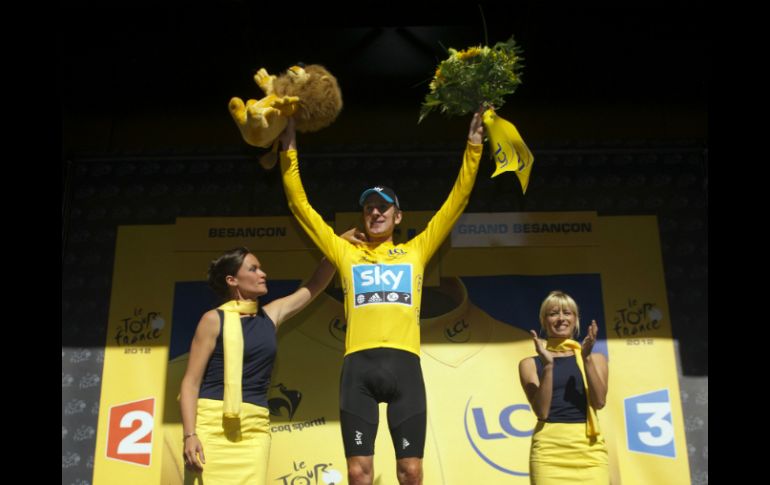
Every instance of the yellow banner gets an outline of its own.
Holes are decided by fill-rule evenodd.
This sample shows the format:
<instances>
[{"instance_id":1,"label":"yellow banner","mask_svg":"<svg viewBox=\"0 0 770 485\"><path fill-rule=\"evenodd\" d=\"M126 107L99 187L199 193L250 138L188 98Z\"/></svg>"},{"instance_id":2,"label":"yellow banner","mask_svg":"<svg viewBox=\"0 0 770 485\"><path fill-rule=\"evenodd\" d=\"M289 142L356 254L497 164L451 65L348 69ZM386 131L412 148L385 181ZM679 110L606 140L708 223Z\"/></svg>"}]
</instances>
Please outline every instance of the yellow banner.
<instances>
[{"instance_id":1,"label":"yellow banner","mask_svg":"<svg viewBox=\"0 0 770 485\"><path fill-rule=\"evenodd\" d=\"M424 292L421 326L422 350L421 359L428 401L428 426L424 463L425 483L529 483L528 466L529 445L535 420L518 380L517 361L535 353L527 331L538 328L537 316L540 303L549 290L561 289L573 295L580 306L582 323L597 319L600 337L595 349L609 357L610 379L607 406L598 414L609 449L614 484L688 484L689 471L677 374L656 220L652 217L597 217L592 213L551 213L554 220L570 220L581 214L593 225L591 239L570 245L549 245L547 238L567 237L559 233L538 234L539 245L445 248L434 259L436 284ZM94 474L94 484L181 484L183 480L181 423L177 398L193 332L202 314L212 307L213 300L204 280L209 261L221 253L201 237L195 245L182 236L193 227L181 220L177 226L120 227L118 235ZM280 327L277 359L268 396L273 439L268 475L270 483L346 483L346 468L339 426L337 397L346 326L341 295L322 293L310 306ZM256 253L268 275L268 299L287 294L315 268L319 253L314 249L282 250L270 243ZM395 462L383 404L374 467L378 483L396 483ZM408 213L399 236L408 239L423 229L433 212ZM198 227L244 227L241 222L218 218L197 221ZM342 213L335 218L338 232L358 221L360 213ZM277 218L249 218L248 227L275 227Z\"/></svg>"},{"instance_id":2,"label":"yellow banner","mask_svg":"<svg viewBox=\"0 0 770 485\"><path fill-rule=\"evenodd\" d=\"M163 414L166 381L165 368L167 364L173 302L173 285L169 284L173 269L172 254L173 226L122 226L118 230L99 412L97 442L94 463L94 484L109 484L160 483L160 455L163 444Z\"/></svg>"},{"instance_id":3,"label":"yellow banner","mask_svg":"<svg viewBox=\"0 0 770 485\"><path fill-rule=\"evenodd\" d=\"M670 484L689 483L690 477L684 423L677 372L677 368L656 218L652 216L602 218L603 246L613 249L602 256L602 275L608 282L603 288L605 303L611 368L607 412L612 428L624 431L618 434L617 448L619 465L624 484Z\"/></svg>"}]
</instances>

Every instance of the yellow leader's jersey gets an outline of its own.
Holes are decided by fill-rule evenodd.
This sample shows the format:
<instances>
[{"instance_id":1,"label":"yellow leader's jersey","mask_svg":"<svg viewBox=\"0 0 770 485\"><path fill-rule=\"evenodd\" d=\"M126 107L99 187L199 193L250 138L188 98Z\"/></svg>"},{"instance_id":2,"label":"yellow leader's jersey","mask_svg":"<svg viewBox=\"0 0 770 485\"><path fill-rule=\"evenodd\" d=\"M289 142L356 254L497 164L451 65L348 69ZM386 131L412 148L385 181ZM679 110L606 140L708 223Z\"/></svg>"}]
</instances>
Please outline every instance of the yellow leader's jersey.
<instances>
[{"instance_id":1,"label":"yellow leader's jersey","mask_svg":"<svg viewBox=\"0 0 770 485\"><path fill-rule=\"evenodd\" d=\"M290 209L300 224L323 253L338 269L345 297L344 305L347 324L345 355L370 348L387 347L420 354L420 338L419 323L423 276L425 266L447 236L467 205L477 172L483 145L468 142L459 175L447 199L422 232L407 243L395 245L391 242L367 246L356 246L338 237L309 203L301 181L296 150L281 151L281 171Z\"/></svg>"}]
</instances>

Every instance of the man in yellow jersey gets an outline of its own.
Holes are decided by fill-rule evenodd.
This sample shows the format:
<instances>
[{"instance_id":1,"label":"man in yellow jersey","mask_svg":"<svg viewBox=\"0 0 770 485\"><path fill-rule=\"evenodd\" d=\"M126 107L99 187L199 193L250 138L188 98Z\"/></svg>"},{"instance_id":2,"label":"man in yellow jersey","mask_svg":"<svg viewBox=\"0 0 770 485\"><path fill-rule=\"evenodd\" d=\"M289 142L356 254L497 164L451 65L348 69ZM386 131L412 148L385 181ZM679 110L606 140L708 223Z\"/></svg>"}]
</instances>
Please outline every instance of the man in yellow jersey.
<instances>
[{"instance_id":1,"label":"man in yellow jersey","mask_svg":"<svg viewBox=\"0 0 770 485\"><path fill-rule=\"evenodd\" d=\"M402 484L421 484L423 473L422 460L425 441L426 419L425 387L420 366L420 309L424 268L438 249L467 205L474 184L483 147L482 108L472 118L460 173L447 199L423 232L404 244L393 245L393 231L403 217L395 191L387 187L377 186L364 190L358 202L363 208L364 244L356 245L338 237L309 203L300 178L293 119L282 135L281 170L289 207L299 223L325 255L338 269L342 283L347 324L344 359L340 384L340 421L350 484L372 484L374 444L379 420L378 402L388 403L388 423L396 452L398 480Z\"/></svg>"}]
</instances>

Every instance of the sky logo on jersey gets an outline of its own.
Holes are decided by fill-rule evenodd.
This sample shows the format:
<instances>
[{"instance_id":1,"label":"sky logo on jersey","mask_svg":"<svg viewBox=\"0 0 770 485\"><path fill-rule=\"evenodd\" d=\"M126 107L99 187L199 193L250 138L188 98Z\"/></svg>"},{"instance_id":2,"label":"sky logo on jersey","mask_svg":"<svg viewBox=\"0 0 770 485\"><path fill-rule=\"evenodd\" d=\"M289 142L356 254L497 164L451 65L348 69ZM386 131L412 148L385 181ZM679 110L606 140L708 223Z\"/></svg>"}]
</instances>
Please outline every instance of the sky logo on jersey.
<instances>
[{"instance_id":1,"label":"sky logo on jersey","mask_svg":"<svg viewBox=\"0 0 770 485\"><path fill-rule=\"evenodd\" d=\"M412 264L360 264L352 266L353 277L354 303L356 307L369 304L393 303L412 306Z\"/></svg>"},{"instance_id":2,"label":"sky logo on jersey","mask_svg":"<svg viewBox=\"0 0 770 485\"><path fill-rule=\"evenodd\" d=\"M668 389L656 391L624 399L626 428L628 445L630 451L667 457L675 459L674 432L671 411L671 404Z\"/></svg>"},{"instance_id":3,"label":"sky logo on jersey","mask_svg":"<svg viewBox=\"0 0 770 485\"><path fill-rule=\"evenodd\" d=\"M529 476L529 450L534 429L535 420L529 404L499 404L492 405L488 402L484 405L472 403L474 397L470 397L465 407L464 420L465 433L471 447L480 458L491 467L505 474L523 477Z\"/></svg>"}]
</instances>

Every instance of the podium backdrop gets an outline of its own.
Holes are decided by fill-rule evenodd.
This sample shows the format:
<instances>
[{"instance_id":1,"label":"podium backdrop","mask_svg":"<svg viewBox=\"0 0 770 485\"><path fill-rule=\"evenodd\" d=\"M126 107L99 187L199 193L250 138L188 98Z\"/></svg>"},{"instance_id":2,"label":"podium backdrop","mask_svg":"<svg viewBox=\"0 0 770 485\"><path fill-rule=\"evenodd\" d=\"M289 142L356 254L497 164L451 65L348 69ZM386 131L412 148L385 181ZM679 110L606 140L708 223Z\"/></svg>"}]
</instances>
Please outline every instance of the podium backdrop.
<instances>
[{"instance_id":1,"label":"podium backdrop","mask_svg":"<svg viewBox=\"0 0 770 485\"><path fill-rule=\"evenodd\" d=\"M613 484L678 484L690 482L685 436L656 217L598 217L591 212L465 214L426 271L421 323L422 363L428 398L428 428L424 460L426 484L508 483L528 484L528 449L536 420L521 389L517 370L520 359L535 354L528 331L539 328L538 307L548 292L558 288L571 294L580 306L582 329L595 318L601 335L595 350L608 356L610 371L608 403L598 416L609 446ZM268 276L269 293L262 302L287 294L311 273L321 255L291 218L178 218L175 225L123 226L118 231L94 466L94 484L183 484L181 420L177 398L191 339L200 316L217 303L204 282L209 261L228 249L245 244L258 256ZM338 385L344 347L345 318L338 291L330 290L282 326L278 334L279 349L270 392L272 446L268 476L271 484L347 484L345 461L338 423ZM394 454L385 415L382 411L375 456L375 483L396 484ZM433 213L407 212L398 237L406 239L419 232ZM340 213L332 223L340 232L355 222L358 214Z\"/></svg>"}]
</instances>

